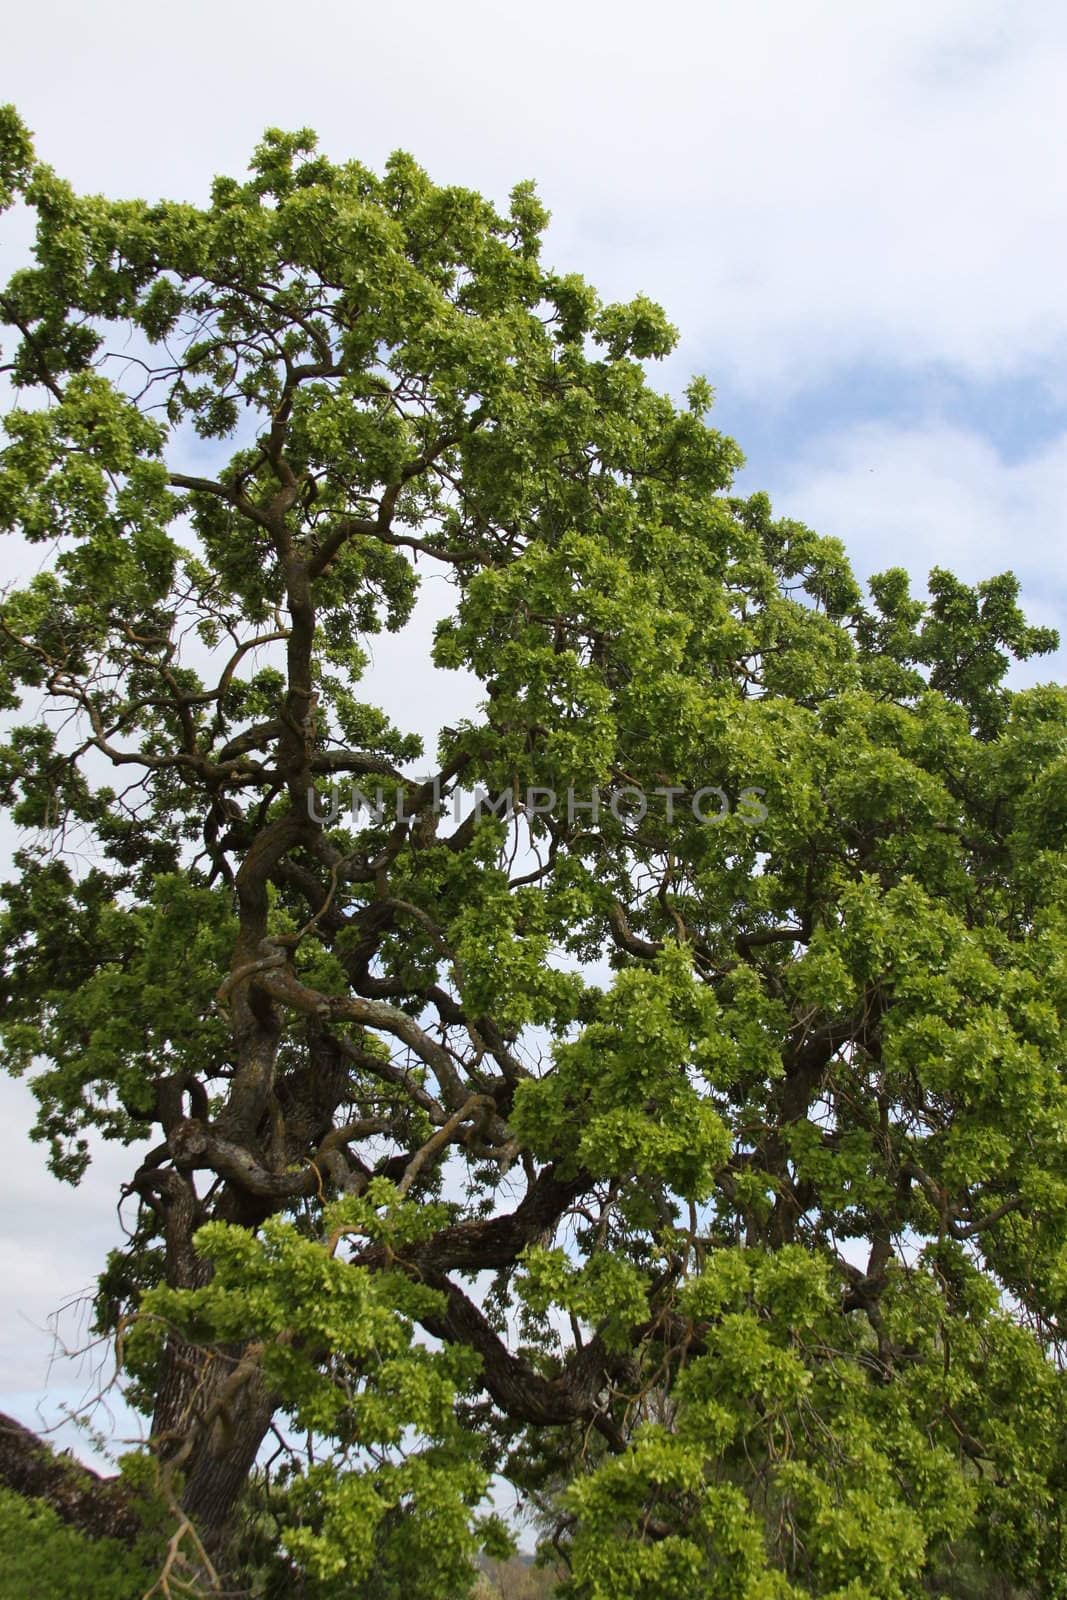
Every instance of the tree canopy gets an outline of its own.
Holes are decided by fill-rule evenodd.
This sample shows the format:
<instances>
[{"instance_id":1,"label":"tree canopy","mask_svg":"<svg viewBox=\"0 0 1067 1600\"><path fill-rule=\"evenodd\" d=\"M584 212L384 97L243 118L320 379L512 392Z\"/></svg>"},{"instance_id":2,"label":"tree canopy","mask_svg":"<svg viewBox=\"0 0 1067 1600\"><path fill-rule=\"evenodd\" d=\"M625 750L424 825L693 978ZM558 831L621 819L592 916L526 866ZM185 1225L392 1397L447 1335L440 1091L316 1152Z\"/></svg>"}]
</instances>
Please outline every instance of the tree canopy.
<instances>
[{"instance_id":1,"label":"tree canopy","mask_svg":"<svg viewBox=\"0 0 1067 1600\"><path fill-rule=\"evenodd\" d=\"M113 1335L124 1392L151 1420L151 1448L125 1475L156 1498L160 1591L450 1600L473 1587L477 1554L506 1557L508 1492L530 1511L572 1600L886 1600L969 1593L1066 1594L1063 1337L1067 1268L1067 692L1004 687L1009 662L1053 649L1056 636L1026 624L1010 573L970 587L936 567L921 598L894 566L861 587L840 544L731 491L741 452L707 422L713 390L697 377L677 405L648 376L677 335L655 303L605 304L584 280L541 261L547 214L528 182L501 208L395 154L381 173L322 157L310 132L267 132L244 180L217 178L204 205L83 197L41 163L11 109L0 120L0 198L35 215L35 258L0 293L10 403L0 464L0 525L27 576L8 585L0 609L0 794L21 838L0 920L3 1065L31 1080L51 1169L76 1184L99 1137L130 1146L126 1242L101 1268L96 1327ZM476 676L482 699L428 750L363 694L374 635L408 628L415 657ZM410 618L422 576L447 576L451 603L431 642ZM334 805L355 784L370 805Z\"/></svg>"}]
</instances>

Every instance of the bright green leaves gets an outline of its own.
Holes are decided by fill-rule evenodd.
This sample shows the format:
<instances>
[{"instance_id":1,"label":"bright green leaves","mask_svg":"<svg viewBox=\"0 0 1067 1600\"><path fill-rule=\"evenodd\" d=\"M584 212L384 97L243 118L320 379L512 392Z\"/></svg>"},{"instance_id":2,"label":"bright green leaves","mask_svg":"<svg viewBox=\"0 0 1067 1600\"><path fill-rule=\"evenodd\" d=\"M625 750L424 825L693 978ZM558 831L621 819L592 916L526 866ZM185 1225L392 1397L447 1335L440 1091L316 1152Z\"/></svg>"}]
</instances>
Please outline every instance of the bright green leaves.
<instances>
[{"instance_id":1,"label":"bright green leaves","mask_svg":"<svg viewBox=\"0 0 1067 1600\"><path fill-rule=\"evenodd\" d=\"M657 1178L685 1198L705 1198L729 1153L729 1135L715 1106L701 1094L695 1072L701 1036L715 1027L716 1007L695 982L684 953L678 949L663 954L657 971L630 970L620 975L602 1002L597 1019L586 1026L575 1041L555 1047L556 1070L539 1081L523 1082L517 1092L513 1120L518 1133L538 1153L578 1165L598 1176Z\"/></svg>"},{"instance_id":2,"label":"bright green leaves","mask_svg":"<svg viewBox=\"0 0 1067 1600\"><path fill-rule=\"evenodd\" d=\"M875 1159L877 1148L875 1137L866 1129L843 1126L830 1136L813 1121L804 1118L788 1125L782 1136L795 1179L816 1189L827 1215L833 1215L840 1228L861 1231L868 1216L879 1214L892 1200L892 1189L884 1174L879 1171Z\"/></svg>"},{"instance_id":3,"label":"bright green leaves","mask_svg":"<svg viewBox=\"0 0 1067 1600\"><path fill-rule=\"evenodd\" d=\"M803 1249L788 1246L779 1251L721 1249L683 1286L677 1304L686 1332L687 1360L672 1389L672 1424L650 1421L636 1431L626 1452L603 1460L573 1482L565 1501L578 1520L571 1546L573 1573L567 1592L591 1600L652 1600L652 1596L774 1596L905 1600L925 1592L929 1573L951 1565L955 1544L973 1524L1012 1565L1036 1484L1020 1489L1050 1438L1045 1431L1059 1381L1049 1367L1033 1386L1042 1396L1027 1433L1007 1431L1000 1441L975 1441L972 1412L981 1391L1010 1381L1027 1340L1002 1314L972 1298L965 1307L943 1299L944 1280L918 1265L912 1288L895 1276L885 1304L893 1337L909 1341L907 1367L890 1382L860 1324L842 1314L830 1265ZM555 1268L557 1301L582 1277ZM913 1324L898 1319L919 1299L929 1302ZM979 1451L981 1466L959 1453L960 1438ZM552 1261L537 1263L543 1280L553 1278Z\"/></svg>"},{"instance_id":4,"label":"bright green leaves","mask_svg":"<svg viewBox=\"0 0 1067 1600\"><path fill-rule=\"evenodd\" d=\"M523 1271L515 1287L523 1303L536 1318L544 1318L549 1309L557 1306L597 1331L609 1349L624 1350L629 1347L634 1329L648 1318L648 1279L630 1263L610 1253L594 1254L583 1266L576 1266L562 1249L529 1248L523 1258Z\"/></svg>"},{"instance_id":5,"label":"bright green leaves","mask_svg":"<svg viewBox=\"0 0 1067 1600\"><path fill-rule=\"evenodd\" d=\"M487 1487L486 1473L456 1445L438 1448L366 1471L354 1470L339 1475L329 1466L313 1467L293 1481L284 1501L284 1546L311 1581L316 1600L346 1600L354 1593L390 1597L402 1595L415 1600L450 1600L467 1593L474 1576L473 1561L482 1543L480 1520L473 1514Z\"/></svg>"},{"instance_id":6,"label":"bright green leaves","mask_svg":"<svg viewBox=\"0 0 1067 1600\"><path fill-rule=\"evenodd\" d=\"M11 887L0 931L6 955L3 1060L9 1071L25 1072L42 1059L52 1064L36 1071L32 1081L41 1108L35 1134L51 1142L51 1166L64 1177L79 1178L88 1160L82 1130L95 1126L109 1138L140 1139L156 1115L156 1083L163 1076L197 1075L225 1052L226 1026L212 1002L233 936L232 912L224 894L193 885L182 875L157 876L150 902L130 907L113 896L113 885L99 872L75 882L59 863L40 864L24 859L21 883Z\"/></svg>"},{"instance_id":7,"label":"bright green leaves","mask_svg":"<svg viewBox=\"0 0 1067 1600\"><path fill-rule=\"evenodd\" d=\"M935 1536L975 1545L990 1571L1012 1572L1023 1586L1043 1569L1053 1577L1048 1591L1056 1596L1062 1564L1062 1534L1055 1511L1063 1476L1063 1375L1045 1357L1026 1329L1016 1325L998 1304L992 1287L961 1248L946 1243L931 1249L913 1271L894 1270L884 1298L885 1333L895 1346L910 1351L909 1363L875 1391L873 1415L886 1442L900 1460L920 1517ZM931 1565L952 1568L952 1544ZM929 1446L936 1439L941 1448L934 1455Z\"/></svg>"},{"instance_id":8,"label":"bright green leaves","mask_svg":"<svg viewBox=\"0 0 1067 1600\"><path fill-rule=\"evenodd\" d=\"M524 256L536 258L540 245L540 237L547 227L550 220L550 214L538 198L535 185L527 180L515 185L511 191L509 214L514 223Z\"/></svg>"},{"instance_id":9,"label":"bright green leaves","mask_svg":"<svg viewBox=\"0 0 1067 1600\"><path fill-rule=\"evenodd\" d=\"M776 1319L787 1328L816 1328L834 1304L834 1289L826 1262L793 1245L765 1255L754 1249L719 1249L685 1288L680 1301L685 1312L696 1317L716 1317L728 1313L738 1313L745 1307L772 1309Z\"/></svg>"},{"instance_id":10,"label":"bright green leaves","mask_svg":"<svg viewBox=\"0 0 1067 1600\"><path fill-rule=\"evenodd\" d=\"M599 307L599 300L593 287L577 273L565 274L549 274L546 279L546 290L555 309L556 335L562 344L573 344L592 329Z\"/></svg>"},{"instance_id":11,"label":"bright green leaves","mask_svg":"<svg viewBox=\"0 0 1067 1600\"><path fill-rule=\"evenodd\" d=\"M746 528L757 534L767 557L785 580L800 579L805 593L830 618L841 618L851 613L860 602L861 594L840 541L820 535L793 519L773 520L769 496L759 492L743 501L733 501L735 513ZM831 631L822 635L828 640L834 636Z\"/></svg>"},{"instance_id":12,"label":"bright green leaves","mask_svg":"<svg viewBox=\"0 0 1067 1600\"><path fill-rule=\"evenodd\" d=\"M95 533L109 506L110 475L130 473L143 457L158 457L164 436L159 423L145 416L106 381L94 374L79 374L69 380L62 403L47 412L14 410L5 418L4 429L11 441L2 456L3 526L6 532L18 527L31 541L68 534L79 538Z\"/></svg>"},{"instance_id":13,"label":"bright green leaves","mask_svg":"<svg viewBox=\"0 0 1067 1600\"><path fill-rule=\"evenodd\" d=\"M265 130L263 138L254 150L250 164L254 177L248 188L256 196L283 200L291 195L295 186L304 182L314 183L321 174L314 163L302 161L302 157L311 157L317 145L317 136L311 128L289 131L272 127Z\"/></svg>"},{"instance_id":14,"label":"bright green leaves","mask_svg":"<svg viewBox=\"0 0 1067 1600\"><path fill-rule=\"evenodd\" d=\"M590 785L606 780L619 742L618 716L601 661L608 652L626 678L640 685L679 659L687 629L681 616L657 615L652 584L635 576L623 557L610 551L603 541L569 532L552 544L533 544L504 570L484 569L468 585L455 618L440 626L434 657L443 666L468 663L494 686L493 728L471 740L486 780L500 783L516 773L524 790L528 782L554 787L563 800L571 784L587 799ZM532 727L537 735L536 765L526 744Z\"/></svg>"},{"instance_id":15,"label":"bright green leaves","mask_svg":"<svg viewBox=\"0 0 1067 1600\"><path fill-rule=\"evenodd\" d=\"M857 607L857 633L865 657L864 674L870 685L906 699L925 683L966 709L979 738L989 739L1001 728L1012 699L1000 686L1012 659L1021 660L1056 650L1058 638L1054 630L1030 626L1017 605L1019 584L1012 573L1004 573L970 587L943 569L936 566L929 575L929 602L911 599L907 575L896 567L870 580L874 612Z\"/></svg>"},{"instance_id":16,"label":"bright green leaves","mask_svg":"<svg viewBox=\"0 0 1067 1600\"><path fill-rule=\"evenodd\" d=\"M1057 649L1058 637L1054 630L1029 626L1017 604L1019 583L1012 573L1001 574L970 588L943 569L934 567L928 580L932 598L928 618L921 633L925 660L931 664L930 685L971 708L981 736L986 736L1000 722L997 713L1004 699L995 692L1009 666L1009 656L1021 660Z\"/></svg>"},{"instance_id":17,"label":"bright green leaves","mask_svg":"<svg viewBox=\"0 0 1067 1600\"><path fill-rule=\"evenodd\" d=\"M670 353L677 341L677 330L667 321L662 308L641 294L628 304L606 307L594 323L594 339L605 346L611 360L618 361L627 355L639 360L651 357L663 357Z\"/></svg>"},{"instance_id":18,"label":"bright green leaves","mask_svg":"<svg viewBox=\"0 0 1067 1600\"><path fill-rule=\"evenodd\" d=\"M229 1344L250 1339L261 1342L263 1371L300 1429L354 1440L363 1446L399 1444L407 1427L433 1436L449 1430L456 1383L473 1368L461 1355L434 1354L412 1342L413 1321L437 1308L441 1298L400 1272L370 1272L353 1266L288 1223L272 1218L258 1236L220 1223L210 1224L197 1235L197 1248L215 1265L210 1284L198 1290L175 1291L160 1285L145 1295L130 1359L135 1373L166 1326L177 1326L200 1344Z\"/></svg>"},{"instance_id":19,"label":"bright green leaves","mask_svg":"<svg viewBox=\"0 0 1067 1600\"><path fill-rule=\"evenodd\" d=\"M578 1161L592 1174L618 1176L636 1174L662 1180L672 1192L699 1200L710 1194L716 1170L725 1163L729 1150L729 1137L718 1112L688 1091L676 1090L633 1109L620 1107L593 1114L582 1135L576 1153Z\"/></svg>"},{"instance_id":20,"label":"bright green leaves","mask_svg":"<svg viewBox=\"0 0 1067 1600\"><path fill-rule=\"evenodd\" d=\"M723 1551L758 1548L759 1534L755 1520L747 1513L741 1496L708 1495L704 1485L702 1453L660 1429L649 1429L638 1447L604 1464L594 1476L575 1483L568 1496L568 1505L577 1518L578 1530L572 1546L573 1576L567 1592L585 1600L694 1600L698 1594L712 1595L698 1539L671 1532L648 1541L626 1539L626 1530L646 1524L661 1504L694 1507L699 1504L708 1522L714 1522Z\"/></svg>"},{"instance_id":21,"label":"bright green leaves","mask_svg":"<svg viewBox=\"0 0 1067 1600\"><path fill-rule=\"evenodd\" d=\"M11 205L16 195L23 190L28 179L33 161L33 147L30 134L12 106L7 104L0 106L0 211Z\"/></svg>"},{"instance_id":22,"label":"bright green leaves","mask_svg":"<svg viewBox=\"0 0 1067 1600\"><path fill-rule=\"evenodd\" d=\"M31 1594L38 1600L66 1600L75 1592L86 1600L136 1600L154 1581L149 1561L145 1563L119 1539L94 1539L76 1530L43 1500L25 1498L6 1488L0 1490L0 1594L7 1600Z\"/></svg>"},{"instance_id":23,"label":"bright green leaves","mask_svg":"<svg viewBox=\"0 0 1067 1600\"><path fill-rule=\"evenodd\" d=\"M162 428L98 374L78 373L69 379L61 402L46 410L14 410L3 420L8 443L0 454L0 528L36 543L62 541L54 572L62 581L49 615L64 611L69 621L64 633L30 636L37 651L37 666L77 671L83 644L103 645L116 625L116 611L134 620L169 597L175 580L178 551L167 530L179 504L167 487L167 472L159 458L164 436ZM5 630L0 649L8 659L20 657L15 638L27 637L17 593L5 602ZM22 671L34 672L33 647Z\"/></svg>"},{"instance_id":24,"label":"bright green leaves","mask_svg":"<svg viewBox=\"0 0 1067 1600\"><path fill-rule=\"evenodd\" d=\"M517 1029L528 1025L549 1026L558 1031L574 1020L585 986L577 973L562 970L552 962L551 929L542 892L533 889L509 894L502 883L496 894L486 894L461 912L452 929L456 976L460 993L474 1016L491 1015L506 1027Z\"/></svg>"},{"instance_id":25,"label":"bright green leaves","mask_svg":"<svg viewBox=\"0 0 1067 1600\"><path fill-rule=\"evenodd\" d=\"M429 1349L415 1337L416 1322L441 1309L443 1297L400 1268L372 1271L344 1259L338 1245L380 1243L399 1251L443 1220L437 1209L398 1202L389 1184L378 1181L361 1197L349 1197L326 1210L322 1237L309 1237L297 1224L271 1219L256 1233L216 1222L197 1234L197 1249L214 1264L210 1281L201 1289L177 1291L161 1285L146 1292L126 1345L131 1370L150 1374L160 1358L163 1338L175 1330L203 1345L223 1348L247 1342L294 1429L333 1441L340 1457L297 1473L272 1503L285 1552L312 1584L317 1600L363 1592L373 1569L423 1600L450 1600L468 1585L483 1532L474 1514L489 1485L475 1439L461 1430L452 1412L458 1397L477 1373L477 1361L461 1348Z\"/></svg>"}]
</instances>

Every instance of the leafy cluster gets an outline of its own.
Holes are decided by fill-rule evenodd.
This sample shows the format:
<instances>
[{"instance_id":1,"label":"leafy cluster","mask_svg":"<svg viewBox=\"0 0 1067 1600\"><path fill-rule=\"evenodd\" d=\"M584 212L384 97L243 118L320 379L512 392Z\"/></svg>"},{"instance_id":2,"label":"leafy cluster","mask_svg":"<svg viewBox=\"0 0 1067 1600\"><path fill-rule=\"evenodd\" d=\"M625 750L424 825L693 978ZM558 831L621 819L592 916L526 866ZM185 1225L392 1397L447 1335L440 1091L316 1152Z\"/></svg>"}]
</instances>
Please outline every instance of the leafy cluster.
<instances>
[{"instance_id":1,"label":"leafy cluster","mask_svg":"<svg viewBox=\"0 0 1067 1600\"><path fill-rule=\"evenodd\" d=\"M485 1507L505 1483L532 1515L572 1600L912 1600L935 1593L1065 1595L1062 1345L1067 1274L1067 690L1006 688L1007 666L1057 643L1023 618L1010 573L972 587L935 568L923 598L895 568L860 588L838 543L731 491L739 448L707 424L712 391L696 378L679 407L650 382L645 364L673 348L675 330L644 295L618 306L541 262L547 215L527 183L501 208L394 155L382 174L325 159L309 133L268 132L245 180L217 179L207 206L82 197L38 161L11 111L0 118L0 196L36 213L35 259L0 294L11 403L0 461L0 528L26 569L0 604L0 796L23 836L0 916L1 1061L32 1081L54 1170L76 1182L96 1134L130 1146L129 1239L101 1277L99 1328L115 1332L130 1396L151 1415L151 1452L173 1503L187 1582L253 1594L456 1596L474 1585L477 1551L506 1556L509 1536ZM406 628L412 662L475 675L483 700L429 751L363 695L372 638ZM448 582L452 603L431 644L411 615L423 575ZM348 817L326 803L338 782L382 793L381 807ZM448 815L456 790L480 787L494 804Z\"/></svg>"}]
</instances>

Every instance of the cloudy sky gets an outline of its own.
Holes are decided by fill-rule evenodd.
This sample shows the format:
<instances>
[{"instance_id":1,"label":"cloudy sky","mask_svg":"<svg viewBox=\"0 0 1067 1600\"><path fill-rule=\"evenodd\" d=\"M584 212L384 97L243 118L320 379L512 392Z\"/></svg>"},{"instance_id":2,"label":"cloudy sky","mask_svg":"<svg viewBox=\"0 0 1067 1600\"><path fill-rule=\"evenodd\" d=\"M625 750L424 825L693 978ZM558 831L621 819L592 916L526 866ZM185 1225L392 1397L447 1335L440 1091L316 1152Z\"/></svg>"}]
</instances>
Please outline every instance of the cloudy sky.
<instances>
[{"instance_id":1,"label":"cloudy sky","mask_svg":"<svg viewBox=\"0 0 1067 1600\"><path fill-rule=\"evenodd\" d=\"M683 335L660 380L678 392L691 372L704 372L717 390L717 425L737 437L748 457L742 485L769 489L780 511L843 538L861 574L904 563L920 580L938 562L972 579L1011 567L1019 573L1032 619L1067 628L1067 375L1062 364L1067 341L1067 194L1060 172L1067 140L1067 7L1035 0L896 0L878 7L841 0L662 0L656 5L548 0L522 8L480 0L404 4L191 0L179 7L34 0L5 23L2 98L12 98L36 134L40 154L82 189L201 200L215 172L241 172L264 126L314 126L328 155L379 164L392 148L408 148L439 181L463 183L503 200L515 180L533 176L554 215L547 255L558 268L582 271L611 298L644 291L663 303ZM32 1114L23 1086L0 1086L9 1127L0 1264L7 1305L0 1333L0 1406L33 1421L45 1390L47 1415L79 1394L85 1375L62 1363L48 1378L47 1314L88 1284L116 1230L114 1202L125 1162L109 1151L78 1192L52 1182L22 1137ZM22 245L17 220L0 240L0 277L7 277ZM1065 652L1016 681L1064 676Z\"/></svg>"}]
</instances>

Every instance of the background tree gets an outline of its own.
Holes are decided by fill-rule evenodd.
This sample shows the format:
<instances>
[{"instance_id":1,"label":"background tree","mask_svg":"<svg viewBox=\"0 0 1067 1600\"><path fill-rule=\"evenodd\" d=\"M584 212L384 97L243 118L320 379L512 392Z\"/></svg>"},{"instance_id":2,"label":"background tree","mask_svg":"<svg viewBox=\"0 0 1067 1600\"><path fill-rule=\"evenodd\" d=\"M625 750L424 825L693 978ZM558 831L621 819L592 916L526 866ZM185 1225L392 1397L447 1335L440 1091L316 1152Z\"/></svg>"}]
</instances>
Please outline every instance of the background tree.
<instances>
[{"instance_id":1,"label":"background tree","mask_svg":"<svg viewBox=\"0 0 1067 1600\"><path fill-rule=\"evenodd\" d=\"M728 491L740 452L705 423L712 391L694 379L683 410L650 386L641 363L670 351L675 333L650 300L605 306L585 282L540 263L545 211L522 184L506 213L394 156L382 176L317 156L311 134L268 133L244 182L218 178L208 207L81 197L35 160L23 127L4 113L0 181L37 213L36 257L0 298L14 398L0 470L0 526L32 545L32 575L5 594L0 622L1 692L18 720L0 757L3 798L26 835L3 911L3 1061L31 1077L54 1172L77 1182L92 1132L130 1144L134 1230L101 1275L98 1325L114 1331L129 1394L150 1416L159 1490L175 1515L169 1577L310 1595L464 1593L479 1546L503 1554L502 1530L479 1510L495 1473L541 1510L575 1598L877 1596L942 1593L960 1552L1033 1594L1062 1594L1063 1385L1058 1361L1067 1256L1065 863L1067 695L1002 688L1007 661L1054 647L1054 635L1025 625L1010 575L970 588L935 569L924 601L891 569L862 596L839 545ZM406 625L424 569L449 574L455 601L432 646L438 666L473 671L485 689L480 714L441 734L435 781L410 776L419 743L358 694L369 635ZM529 805L532 788L640 791L598 813ZM440 814L458 784L515 797L515 815ZM381 815L330 815L329 787L341 779L384 792Z\"/></svg>"}]
</instances>

